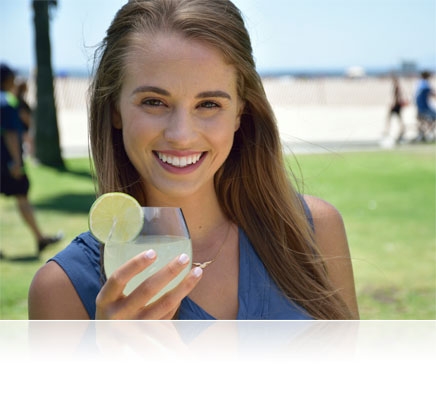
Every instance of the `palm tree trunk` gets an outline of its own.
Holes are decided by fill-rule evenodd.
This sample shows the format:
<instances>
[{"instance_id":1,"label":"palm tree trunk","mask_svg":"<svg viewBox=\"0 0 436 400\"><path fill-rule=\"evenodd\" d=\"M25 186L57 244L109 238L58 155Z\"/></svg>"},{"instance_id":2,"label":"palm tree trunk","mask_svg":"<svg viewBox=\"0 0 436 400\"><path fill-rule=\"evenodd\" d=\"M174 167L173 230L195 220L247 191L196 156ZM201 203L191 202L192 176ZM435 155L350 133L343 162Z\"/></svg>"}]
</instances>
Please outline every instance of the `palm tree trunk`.
<instances>
[{"instance_id":1,"label":"palm tree trunk","mask_svg":"<svg viewBox=\"0 0 436 400\"><path fill-rule=\"evenodd\" d=\"M56 5L56 1L49 1L33 0L35 39L35 45L37 65L36 78L36 97L35 122L35 155L39 162L45 165L61 169L65 167L61 154L57 116L54 94L53 76L51 60L51 48L49 32L49 6Z\"/></svg>"}]
</instances>

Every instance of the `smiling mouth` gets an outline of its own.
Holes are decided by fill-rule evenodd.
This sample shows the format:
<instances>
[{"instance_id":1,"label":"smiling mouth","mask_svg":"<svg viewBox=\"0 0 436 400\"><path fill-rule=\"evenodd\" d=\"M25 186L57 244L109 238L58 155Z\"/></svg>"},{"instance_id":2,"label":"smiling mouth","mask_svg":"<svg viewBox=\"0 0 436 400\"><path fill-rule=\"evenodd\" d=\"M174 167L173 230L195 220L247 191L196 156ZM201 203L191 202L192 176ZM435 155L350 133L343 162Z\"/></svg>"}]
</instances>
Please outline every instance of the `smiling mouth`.
<instances>
[{"instance_id":1,"label":"smiling mouth","mask_svg":"<svg viewBox=\"0 0 436 400\"><path fill-rule=\"evenodd\" d=\"M160 153L161 152L155 152L155 153L161 161L172 166L182 168L187 166L196 164L200 159L204 153L200 153L187 156L180 157L172 155Z\"/></svg>"}]
</instances>

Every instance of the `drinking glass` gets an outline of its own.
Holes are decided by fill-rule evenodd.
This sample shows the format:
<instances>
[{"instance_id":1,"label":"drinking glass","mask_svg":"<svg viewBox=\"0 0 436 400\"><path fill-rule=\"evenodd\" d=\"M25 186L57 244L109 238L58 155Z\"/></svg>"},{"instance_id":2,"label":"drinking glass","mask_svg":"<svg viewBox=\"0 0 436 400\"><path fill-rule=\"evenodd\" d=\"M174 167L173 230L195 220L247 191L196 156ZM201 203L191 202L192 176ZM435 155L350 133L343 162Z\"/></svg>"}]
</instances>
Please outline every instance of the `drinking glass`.
<instances>
[{"instance_id":1,"label":"drinking glass","mask_svg":"<svg viewBox=\"0 0 436 400\"><path fill-rule=\"evenodd\" d=\"M155 273L160 270L172 260L181 254L186 253L189 257L192 260L192 245L188 229L181 209L173 207L142 207L143 211L143 224L141 232L135 239L127 242L117 242L109 240L105 243L104 258L105 273L108 277L118 268L126 262L138 254L149 249L154 249L157 254L157 258L154 263L138 274L131 279L126 286L124 293L127 295L133 291L138 285ZM177 286L189 272L191 268L192 261L190 261L189 265L176 277L146 304L149 304L155 301L167 292Z\"/></svg>"}]
</instances>

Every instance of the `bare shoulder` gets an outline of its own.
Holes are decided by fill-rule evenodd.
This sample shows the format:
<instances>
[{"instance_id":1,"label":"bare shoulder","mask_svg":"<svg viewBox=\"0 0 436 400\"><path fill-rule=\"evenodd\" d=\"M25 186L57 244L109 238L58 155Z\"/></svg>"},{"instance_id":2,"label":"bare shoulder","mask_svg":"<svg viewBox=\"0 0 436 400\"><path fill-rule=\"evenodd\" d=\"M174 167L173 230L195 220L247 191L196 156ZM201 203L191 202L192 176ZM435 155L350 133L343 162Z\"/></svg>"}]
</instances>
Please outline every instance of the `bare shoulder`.
<instances>
[{"instance_id":1,"label":"bare shoulder","mask_svg":"<svg viewBox=\"0 0 436 400\"><path fill-rule=\"evenodd\" d=\"M335 206L320 198L313 196L308 195L304 195L304 198L311 212L314 221L315 227L319 229L330 226L332 224L337 224L343 226L343 221L342 216Z\"/></svg>"},{"instance_id":2,"label":"bare shoulder","mask_svg":"<svg viewBox=\"0 0 436 400\"><path fill-rule=\"evenodd\" d=\"M33 279L29 289L28 299L29 319L90 319L74 287L66 274L60 266L55 261L50 261L38 270Z\"/></svg>"},{"instance_id":3,"label":"bare shoulder","mask_svg":"<svg viewBox=\"0 0 436 400\"><path fill-rule=\"evenodd\" d=\"M354 277L350 252L344 222L341 214L334 206L326 201L316 197L305 195L304 198L312 214L316 242L324 259L330 279L335 287L341 292L344 299L357 319L358 317L358 309L355 290Z\"/></svg>"},{"instance_id":4,"label":"bare shoulder","mask_svg":"<svg viewBox=\"0 0 436 400\"><path fill-rule=\"evenodd\" d=\"M312 196L305 195L304 197L311 212L314 224L315 238L323 256L326 258L336 257L335 256L349 257L348 244L343 219L341 214L334 206L322 199Z\"/></svg>"}]
</instances>

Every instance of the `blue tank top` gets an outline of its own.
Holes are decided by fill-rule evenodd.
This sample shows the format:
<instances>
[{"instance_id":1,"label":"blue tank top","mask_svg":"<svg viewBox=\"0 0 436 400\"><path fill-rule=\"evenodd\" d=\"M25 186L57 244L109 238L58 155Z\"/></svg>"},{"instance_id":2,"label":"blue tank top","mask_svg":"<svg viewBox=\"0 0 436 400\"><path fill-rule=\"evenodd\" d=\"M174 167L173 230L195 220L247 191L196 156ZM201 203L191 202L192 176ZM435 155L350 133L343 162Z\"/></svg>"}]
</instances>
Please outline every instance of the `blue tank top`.
<instances>
[{"instance_id":1,"label":"blue tank top","mask_svg":"<svg viewBox=\"0 0 436 400\"><path fill-rule=\"evenodd\" d=\"M242 229L239 229L239 250L240 254L238 292L239 307L237 316L237 320L289 320L312 319L302 308L285 297L270 276ZM95 301L98 293L104 283L101 272L100 259L100 244L88 231L77 237L63 250L51 259L60 265L71 281L83 304L90 318L95 319L96 308ZM184 297L180 306L178 318L184 320L210 320L215 319L188 297ZM303 201L309 221L313 228L313 222L307 206Z\"/></svg>"}]
</instances>

